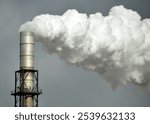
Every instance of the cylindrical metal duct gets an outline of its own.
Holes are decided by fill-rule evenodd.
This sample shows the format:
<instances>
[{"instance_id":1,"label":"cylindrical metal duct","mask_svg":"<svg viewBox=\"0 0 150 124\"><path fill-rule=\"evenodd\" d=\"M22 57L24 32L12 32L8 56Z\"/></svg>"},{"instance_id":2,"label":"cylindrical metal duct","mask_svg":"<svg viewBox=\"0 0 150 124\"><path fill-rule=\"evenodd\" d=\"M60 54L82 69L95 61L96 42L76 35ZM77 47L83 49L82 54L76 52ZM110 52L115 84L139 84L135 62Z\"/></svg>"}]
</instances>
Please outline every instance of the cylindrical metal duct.
<instances>
[{"instance_id":1,"label":"cylindrical metal duct","mask_svg":"<svg viewBox=\"0 0 150 124\"><path fill-rule=\"evenodd\" d=\"M33 51L34 43L34 34L31 32L20 32L20 69L34 69L34 55Z\"/></svg>"},{"instance_id":2,"label":"cylindrical metal duct","mask_svg":"<svg viewBox=\"0 0 150 124\"><path fill-rule=\"evenodd\" d=\"M15 72L15 90L11 92L11 96L12 94L15 98L15 102L14 100L15 106L16 107L38 107L38 96L43 93L41 92L43 91L39 90L38 79L38 70L35 70L34 67L34 33L26 31L24 32L20 32L20 69L16 71Z\"/></svg>"},{"instance_id":3,"label":"cylindrical metal duct","mask_svg":"<svg viewBox=\"0 0 150 124\"><path fill-rule=\"evenodd\" d=\"M20 32L20 69L23 70L33 70L34 68L34 54L33 50L34 44L34 34L31 32ZM32 92L34 81L33 73L29 73L28 71L21 76L24 77L22 82L23 88L23 92ZM34 106L33 105L33 100L32 96L28 95L26 97L22 99L22 102L23 106L30 107Z\"/></svg>"}]
</instances>

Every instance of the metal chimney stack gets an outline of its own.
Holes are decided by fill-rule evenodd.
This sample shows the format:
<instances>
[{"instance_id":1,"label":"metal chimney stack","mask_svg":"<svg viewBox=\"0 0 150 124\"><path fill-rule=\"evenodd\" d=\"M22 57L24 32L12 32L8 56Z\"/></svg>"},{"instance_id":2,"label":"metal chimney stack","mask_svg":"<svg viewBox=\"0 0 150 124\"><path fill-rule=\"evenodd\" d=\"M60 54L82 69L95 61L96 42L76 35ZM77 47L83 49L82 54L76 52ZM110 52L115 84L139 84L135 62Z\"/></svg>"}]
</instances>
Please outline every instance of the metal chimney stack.
<instances>
[{"instance_id":1,"label":"metal chimney stack","mask_svg":"<svg viewBox=\"0 0 150 124\"><path fill-rule=\"evenodd\" d=\"M34 34L31 32L20 32L20 70L16 71L15 74L15 89L16 90L12 91L11 95L14 95L15 99L15 107L37 107L38 105L38 97L42 92L38 87L38 70L35 70L34 67L34 53L33 49L34 47Z\"/></svg>"},{"instance_id":2,"label":"metal chimney stack","mask_svg":"<svg viewBox=\"0 0 150 124\"><path fill-rule=\"evenodd\" d=\"M34 34L31 32L20 32L20 69L34 69L34 53L33 49L34 45Z\"/></svg>"}]
</instances>

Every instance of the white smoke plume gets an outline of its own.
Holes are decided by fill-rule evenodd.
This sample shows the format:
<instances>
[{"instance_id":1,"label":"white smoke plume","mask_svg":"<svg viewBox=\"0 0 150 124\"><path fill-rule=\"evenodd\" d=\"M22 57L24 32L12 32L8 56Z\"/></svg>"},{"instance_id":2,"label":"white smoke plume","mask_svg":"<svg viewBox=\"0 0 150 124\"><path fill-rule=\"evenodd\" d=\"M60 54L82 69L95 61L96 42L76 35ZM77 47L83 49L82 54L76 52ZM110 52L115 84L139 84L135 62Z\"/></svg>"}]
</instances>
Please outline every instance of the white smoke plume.
<instances>
[{"instance_id":1,"label":"white smoke plume","mask_svg":"<svg viewBox=\"0 0 150 124\"><path fill-rule=\"evenodd\" d=\"M120 6L116 6L111 9L108 16L104 16L98 12L94 14L88 15L80 13L76 10L69 10L65 12L62 16L56 15L45 14L37 16L31 21L27 22L20 27L19 31L29 31L34 32L35 36L45 46L50 54L55 53L62 59L68 63L74 65L83 67L85 69L94 71L103 76L112 86L114 88L121 84L133 83L150 90L150 19L146 19L142 20L139 14L133 10L127 9L122 5Z\"/></svg>"}]
</instances>

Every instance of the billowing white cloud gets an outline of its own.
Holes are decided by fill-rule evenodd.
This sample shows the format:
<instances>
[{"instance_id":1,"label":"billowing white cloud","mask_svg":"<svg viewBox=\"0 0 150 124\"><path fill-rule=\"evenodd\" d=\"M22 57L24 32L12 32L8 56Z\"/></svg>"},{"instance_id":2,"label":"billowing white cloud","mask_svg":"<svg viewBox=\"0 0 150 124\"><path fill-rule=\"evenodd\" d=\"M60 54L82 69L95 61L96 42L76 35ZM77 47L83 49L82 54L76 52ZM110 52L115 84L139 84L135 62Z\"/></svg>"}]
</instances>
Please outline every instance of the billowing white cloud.
<instances>
[{"instance_id":1,"label":"billowing white cloud","mask_svg":"<svg viewBox=\"0 0 150 124\"><path fill-rule=\"evenodd\" d=\"M107 81L111 83L112 87L114 88L121 84L127 84L128 82L136 84L144 84L150 91L150 68L149 70L150 62L150 19L146 19L142 20L139 14L132 10L127 9L123 5L119 6L116 6L111 9L108 16L104 16L99 12L95 14L88 15L80 13L76 10L69 10L65 12L62 16L58 15L50 15L48 14L36 16L32 21L27 22L21 26L19 31L29 31L34 32L36 39L42 43L46 47L48 52L51 54L55 53L62 59L68 63L74 65L83 67L85 69L94 71L98 73L104 77Z\"/></svg>"}]
</instances>

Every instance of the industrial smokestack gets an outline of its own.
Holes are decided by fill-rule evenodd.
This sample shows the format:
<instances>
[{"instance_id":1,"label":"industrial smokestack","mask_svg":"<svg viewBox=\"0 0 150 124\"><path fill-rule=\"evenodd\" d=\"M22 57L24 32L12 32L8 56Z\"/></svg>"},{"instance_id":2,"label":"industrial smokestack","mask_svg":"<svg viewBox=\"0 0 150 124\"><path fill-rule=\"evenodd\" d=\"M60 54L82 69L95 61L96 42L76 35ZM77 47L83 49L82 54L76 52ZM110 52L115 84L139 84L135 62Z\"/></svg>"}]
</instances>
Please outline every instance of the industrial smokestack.
<instances>
[{"instance_id":1,"label":"industrial smokestack","mask_svg":"<svg viewBox=\"0 0 150 124\"><path fill-rule=\"evenodd\" d=\"M34 34L31 32L20 32L20 69L32 69L30 70L34 69L34 55L33 51L34 43ZM27 73L26 71L26 73L23 74L26 75L27 75L23 85L24 85L23 88L24 86L24 90L28 90L30 92L32 91L33 85L34 84L33 75L34 74L30 73L27 76L28 71ZM34 103L32 96L29 96L25 97L23 100L22 98L22 102L25 106L29 107L32 107L33 105L33 101Z\"/></svg>"},{"instance_id":2,"label":"industrial smokestack","mask_svg":"<svg viewBox=\"0 0 150 124\"><path fill-rule=\"evenodd\" d=\"M20 32L20 69L34 69L34 50L33 52L34 46L34 34L31 32Z\"/></svg>"},{"instance_id":3,"label":"industrial smokestack","mask_svg":"<svg viewBox=\"0 0 150 124\"><path fill-rule=\"evenodd\" d=\"M15 91L11 94L15 96L15 106L26 107L31 107L38 106L38 95L41 94L41 91L38 90L38 71L34 69L34 34L33 32L20 32L20 70L16 71L15 76Z\"/></svg>"}]
</instances>

